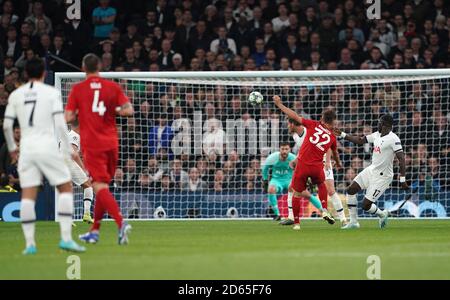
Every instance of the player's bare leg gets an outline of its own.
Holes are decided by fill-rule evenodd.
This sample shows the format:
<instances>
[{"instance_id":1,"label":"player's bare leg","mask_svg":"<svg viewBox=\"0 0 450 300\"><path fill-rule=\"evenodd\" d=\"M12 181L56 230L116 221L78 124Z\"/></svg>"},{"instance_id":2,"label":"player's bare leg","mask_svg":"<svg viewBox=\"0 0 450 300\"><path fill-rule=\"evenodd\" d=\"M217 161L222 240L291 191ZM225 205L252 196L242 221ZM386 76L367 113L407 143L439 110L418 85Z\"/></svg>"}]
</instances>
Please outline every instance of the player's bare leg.
<instances>
[{"instance_id":1,"label":"player's bare leg","mask_svg":"<svg viewBox=\"0 0 450 300\"><path fill-rule=\"evenodd\" d=\"M268 196L270 205L274 213L274 221L278 221L281 219L278 206L277 199L277 187L273 185L269 185L268 190Z\"/></svg>"},{"instance_id":2,"label":"player's bare leg","mask_svg":"<svg viewBox=\"0 0 450 300\"><path fill-rule=\"evenodd\" d=\"M379 217L379 227L382 229L386 227L387 226L388 212L384 210L379 209L375 203L366 198L365 197L362 204L362 208L367 212L373 215L375 215Z\"/></svg>"},{"instance_id":3,"label":"player's bare leg","mask_svg":"<svg viewBox=\"0 0 450 300\"><path fill-rule=\"evenodd\" d=\"M344 210L342 202L340 198L336 192L334 184L334 180L330 179L326 179L325 182L327 188L328 194L332 202L333 206L340 221L342 226L345 226L348 222L345 216Z\"/></svg>"},{"instance_id":4,"label":"player's bare leg","mask_svg":"<svg viewBox=\"0 0 450 300\"><path fill-rule=\"evenodd\" d=\"M91 215L91 208L93 200L93 194L94 194L92 185L89 180L84 183L80 186L83 188L83 202L84 206L83 221L88 223L89 224L93 224L93 219Z\"/></svg>"},{"instance_id":5,"label":"player's bare leg","mask_svg":"<svg viewBox=\"0 0 450 300\"><path fill-rule=\"evenodd\" d=\"M342 229L348 229L359 228L360 226L357 219L357 200L356 195L360 190L361 192L361 188L357 182L353 181L347 189L346 192L347 204L349 212L350 220L347 224L342 227Z\"/></svg>"}]
</instances>

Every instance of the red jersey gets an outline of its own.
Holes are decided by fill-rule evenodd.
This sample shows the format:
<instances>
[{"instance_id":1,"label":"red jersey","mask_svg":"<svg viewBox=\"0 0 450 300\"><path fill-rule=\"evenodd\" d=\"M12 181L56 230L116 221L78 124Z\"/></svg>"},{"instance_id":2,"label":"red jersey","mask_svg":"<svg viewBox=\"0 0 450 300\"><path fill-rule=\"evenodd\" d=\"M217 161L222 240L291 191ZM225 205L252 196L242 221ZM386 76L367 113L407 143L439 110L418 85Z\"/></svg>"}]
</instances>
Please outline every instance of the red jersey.
<instances>
[{"instance_id":1,"label":"red jersey","mask_svg":"<svg viewBox=\"0 0 450 300\"><path fill-rule=\"evenodd\" d=\"M327 128L323 125L320 122L306 119L303 119L302 123L306 129L306 136L298 155L298 160L300 164L305 165L315 166L319 166L323 167L323 160L326 153L330 148L336 151L337 145L336 138L334 134Z\"/></svg>"},{"instance_id":2,"label":"red jersey","mask_svg":"<svg viewBox=\"0 0 450 300\"><path fill-rule=\"evenodd\" d=\"M67 111L78 112L81 144L83 149L100 150L118 149L118 136L116 126L116 107L126 104L129 100L117 83L96 76L92 76L72 87L66 107Z\"/></svg>"}]
</instances>

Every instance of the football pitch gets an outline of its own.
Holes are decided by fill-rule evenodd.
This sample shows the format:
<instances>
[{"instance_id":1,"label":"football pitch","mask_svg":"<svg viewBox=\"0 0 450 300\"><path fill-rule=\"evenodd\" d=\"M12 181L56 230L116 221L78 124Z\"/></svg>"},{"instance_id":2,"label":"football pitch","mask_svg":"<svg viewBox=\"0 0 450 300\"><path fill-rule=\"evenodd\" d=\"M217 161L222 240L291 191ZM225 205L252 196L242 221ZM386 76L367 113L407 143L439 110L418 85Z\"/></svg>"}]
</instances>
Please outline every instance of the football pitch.
<instances>
[{"instance_id":1,"label":"football pitch","mask_svg":"<svg viewBox=\"0 0 450 300\"><path fill-rule=\"evenodd\" d=\"M302 231L295 231L290 227L283 227L272 221L146 221L131 222L133 229L128 246L118 246L116 228L114 222L104 222L99 244L87 246L87 252L79 255L81 264L80 271L81 279L297 279L367 279L367 270L374 264L373 255L379 256L381 279L450 279L450 220L391 220L387 229L379 230L377 220L363 220L359 230L343 231L337 225L331 226L320 220L302 221ZM60 251L57 247L59 228L55 222L37 222L37 232L38 254L32 257L21 256L24 244L20 223L0 223L0 279L65 279L68 267L67 258L73 254ZM74 231L74 237L88 229L88 225L79 222Z\"/></svg>"}]
</instances>

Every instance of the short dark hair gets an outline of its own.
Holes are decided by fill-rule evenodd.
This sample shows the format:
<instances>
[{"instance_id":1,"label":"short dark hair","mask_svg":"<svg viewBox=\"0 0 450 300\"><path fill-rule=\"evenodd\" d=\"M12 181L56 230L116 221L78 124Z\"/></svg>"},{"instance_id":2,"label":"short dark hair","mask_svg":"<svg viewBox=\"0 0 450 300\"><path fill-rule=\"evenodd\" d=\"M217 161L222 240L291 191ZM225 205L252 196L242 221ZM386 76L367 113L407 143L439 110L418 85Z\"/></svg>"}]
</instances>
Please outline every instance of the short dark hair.
<instances>
[{"instance_id":1,"label":"short dark hair","mask_svg":"<svg viewBox=\"0 0 450 300\"><path fill-rule=\"evenodd\" d=\"M391 126L392 128L394 121L392 115L388 114L384 114L386 115L382 115L380 119L383 123L383 124L387 126Z\"/></svg>"},{"instance_id":2,"label":"short dark hair","mask_svg":"<svg viewBox=\"0 0 450 300\"><path fill-rule=\"evenodd\" d=\"M327 109L323 111L322 116L324 122L328 124L331 124L335 119L336 121L336 112L334 110L330 109Z\"/></svg>"},{"instance_id":3,"label":"short dark hair","mask_svg":"<svg viewBox=\"0 0 450 300\"><path fill-rule=\"evenodd\" d=\"M289 141L288 140L284 140L280 142L280 147L285 146L289 146L290 148L291 145Z\"/></svg>"},{"instance_id":4,"label":"short dark hair","mask_svg":"<svg viewBox=\"0 0 450 300\"><path fill-rule=\"evenodd\" d=\"M44 73L45 69L45 65L44 61L40 58L39 57L35 57L26 62L25 69L25 71L29 79L38 79L42 77Z\"/></svg>"},{"instance_id":5,"label":"short dark hair","mask_svg":"<svg viewBox=\"0 0 450 300\"><path fill-rule=\"evenodd\" d=\"M293 124L295 126L299 126L300 124L297 120L290 118L289 117L287 121L289 121L287 122Z\"/></svg>"},{"instance_id":6,"label":"short dark hair","mask_svg":"<svg viewBox=\"0 0 450 300\"><path fill-rule=\"evenodd\" d=\"M83 57L83 61L82 62L86 73L94 73L100 70L100 58L96 55L92 53L89 53Z\"/></svg>"}]
</instances>

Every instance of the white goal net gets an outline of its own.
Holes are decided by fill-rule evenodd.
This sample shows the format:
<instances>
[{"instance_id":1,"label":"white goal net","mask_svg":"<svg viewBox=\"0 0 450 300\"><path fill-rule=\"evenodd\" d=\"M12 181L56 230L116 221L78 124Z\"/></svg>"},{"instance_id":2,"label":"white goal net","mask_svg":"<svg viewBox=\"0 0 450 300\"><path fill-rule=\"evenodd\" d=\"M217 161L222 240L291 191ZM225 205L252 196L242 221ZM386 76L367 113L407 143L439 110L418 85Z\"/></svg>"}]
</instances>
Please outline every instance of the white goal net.
<instances>
[{"instance_id":1,"label":"white goal net","mask_svg":"<svg viewBox=\"0 0 450 300\"><path fill-rule=\"evenodd\" d=\"M119 202L123 215L127 218L149 219L156 218L259 218L273 216L266 195L262 189L261 165L270 153L278 150L280 141L293 140L288 134L285 117L273 106L272 95L279 94L286 105L306 117L318 120L324 108L332 107L336 110L340 127L347 132L362 136L375 130L380 116L388 112L395 118L394 131L400 138L406 154L407 180L412 188L413 196L403 207L400 217L447 217L450 212L450 70L429 70L274 72L159 72L103 73L104 77L117 81L132 101L136 112L133 118L118 120L120 144L120 163L111 187ZM356 175L371 162L371 145L358 146L339 139L339 150L344 169L335 173L335 187L344 200L345 189ZM379 200L379 207L394 209L405 199L405 192L398 189L398 179L392 185ZM82 73L56 73L56 86L61 89L65 104L72 85L84 79ZM251 91L260 91L264 97L262 105L252 106L246 100ZM305 200L302 204L301 217L317 217L316 209ZM281 216L287 215L286 194L279 194L278 200ZM82 193L77 189L76 200L76 219L82 216ZM364 196L360 192L359 201ZM360 208L360 215L365 216Z\"/></svg>"}]
</instances>

